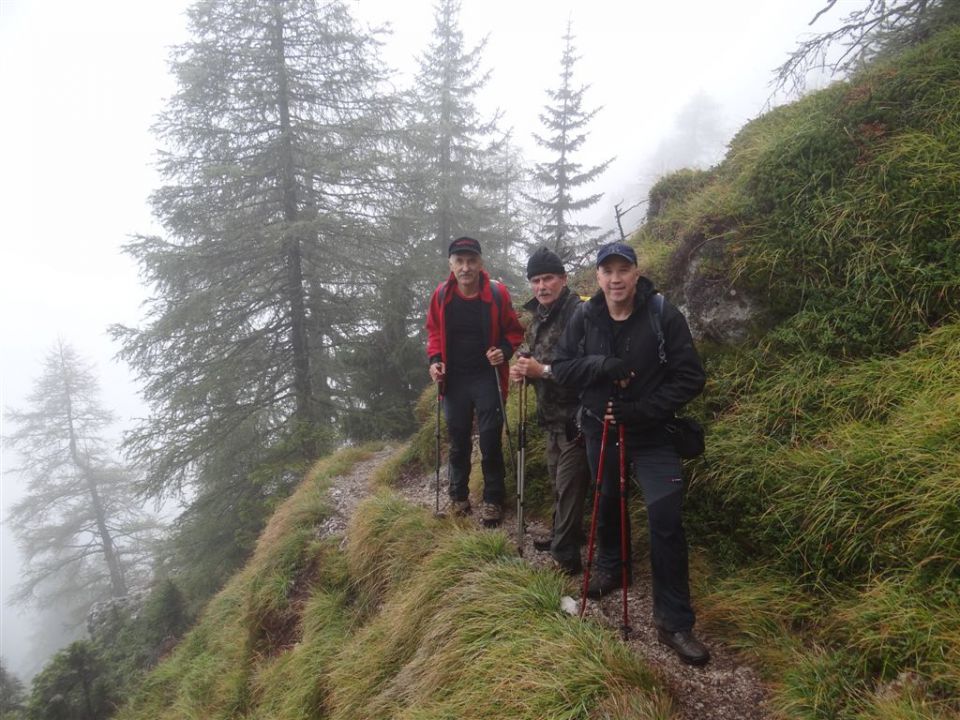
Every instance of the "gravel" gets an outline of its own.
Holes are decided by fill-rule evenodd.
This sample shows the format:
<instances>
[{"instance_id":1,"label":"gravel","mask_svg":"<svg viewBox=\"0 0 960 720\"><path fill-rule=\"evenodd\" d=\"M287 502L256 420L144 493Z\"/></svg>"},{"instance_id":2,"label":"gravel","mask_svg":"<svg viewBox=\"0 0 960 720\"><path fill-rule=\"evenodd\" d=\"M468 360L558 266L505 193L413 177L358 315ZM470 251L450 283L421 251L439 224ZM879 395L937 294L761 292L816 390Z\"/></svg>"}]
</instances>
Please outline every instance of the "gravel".
<instances>
[{"instance_id":1,"label":"gravel","mask_svg":"<svg viewBox=\"0 0 960 720\"><path fill-rule=\"evenodd\" d=\"M698 631L698 635L710 648L712 658L706 667L698 668L683 664L670 649L658 642L652 620L652 602L648 571L639 565L634 570L634 582L628 592L628 609L632 632L626 642L633 652L643 658L674 698L677 712L675 717L685 720L768 720L774 717L768 706L769 693L756 670L718 640ZM323 535L344 534L354 509L370 491L369 478L375 468L396 450L385 449L355 466L349 474L334 478L329 495L335 510L319 531ZM435 507L435 473L402 477L396 490L411 502L433 511ZM588 600L585 616L619 631L623 601L620 592L615 592L599 601ZM537 552L532 545L532 536L545 535L549 529L539 521L529 520L523 546L523 558L535 567L555 567L548 553ZM508 504L501 529L516 541L516 509ZM571 581L571 596L579 609L582 574ZM441 475L441 511L446 506L445 478ZM481 527L476 511L471 518Z\"/></svg>"}]
</instances>

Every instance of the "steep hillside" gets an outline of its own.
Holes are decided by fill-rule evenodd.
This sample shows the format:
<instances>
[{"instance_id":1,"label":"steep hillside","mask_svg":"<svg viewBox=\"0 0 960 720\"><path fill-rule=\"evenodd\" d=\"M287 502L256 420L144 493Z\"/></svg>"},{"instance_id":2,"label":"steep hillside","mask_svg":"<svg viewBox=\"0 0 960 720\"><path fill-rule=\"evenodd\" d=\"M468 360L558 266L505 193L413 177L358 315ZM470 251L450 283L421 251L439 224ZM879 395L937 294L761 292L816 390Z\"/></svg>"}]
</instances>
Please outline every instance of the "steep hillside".
<instances>
[{"instance_id":1,"label":"steep hillside","mask_svg":"<svg viewBox=\"0 0 960 720\"><path fill-rule=\"evenodd\" d=\"M778 688L777 703L787 717L848 718L954 717L960 709L960 263L960 31L950 30L901 57L749 123L738 134L724 163L710 172L683 172L664 179L653 191L649 221L635 241L670 294L682 301L705 342L710 382L701 410L711 423L707 457L692 468L691 502L698 541L712 550L716 573L701 604L708 622L755 656Z\"/></svg>"},{"instance_id":2,"label":"steep hillside","mask_svg":"<svg viewBox=\"0 0 960 720\"><path fill-rule=\"evenodd\" d=\"M891 720L957 718L960 711L960 32L954 29L884 65L760 117L741 129L723 163L709 172L678 172L653 188L648 223L633 241L650 275L685 307L702 338L711 382L696 410L709 424L707 455L690 466L688 532L696 550L694 600L710 637L736 648L767 678L774 714L796 719ZM322 530L331 512L324 481L334 470L320 465L273 517L248 568L211 602L197 626L149 676L119 717L129 720L172 718L671 718L679 713L659 674L600 623L574 621L560 611L561 595L577 591L568 580L520 561L507 537L436 519L385 490L358 509L344 547ZM422 429L405 449L377 472L380 486L433 467L432 393L422 398ZM545 504L541 451L534 441L529 472L535 504ZM360 450L327 463L365 461L372 451Z\"/></svg>"},{"instance_id":3,"label":"steep hillside","mask_svg":"<svg viewBox=\"0 0 960 720\"><path fill-rule=\"evenodd\" d=\"M442 521L385 489L359 506L342 549L337 535L329 534L331 506L324 498L332 466L342 471L350 461L367 460L372 453L361 449L320 464L272 519L249 566L211 602L198 624L148 678L119 718L431 718L568 718L585 717L665 719L672 716L670 699L643 663L598 624L577 622L561 611L560 601L570 582L556 573L535 569L518 559L514 546L503 533L479 531L462 522ZM352 493L367 485L370 462L349 482ZM380 470L380 485L395 476L389 464Z\"/></svg>"}]
</instances>

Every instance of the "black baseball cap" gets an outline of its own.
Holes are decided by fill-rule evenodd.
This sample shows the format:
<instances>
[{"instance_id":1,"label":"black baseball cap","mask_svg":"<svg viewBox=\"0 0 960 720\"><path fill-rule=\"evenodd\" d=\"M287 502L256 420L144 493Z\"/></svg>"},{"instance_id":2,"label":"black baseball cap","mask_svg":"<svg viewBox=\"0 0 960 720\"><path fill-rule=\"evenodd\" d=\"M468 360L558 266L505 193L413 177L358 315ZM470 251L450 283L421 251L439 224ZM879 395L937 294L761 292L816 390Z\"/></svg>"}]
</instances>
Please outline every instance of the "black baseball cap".
<instances>
[{"instance_id":1,"label":"black baseball cap","mask_svg":"<svg viewBox=\"0 0 960 720\"><path fill-rule=\"evenodd\" d=\"M481 247L479 242L474 238L463 236L456 239L450 243L448 251L448 257L456 253L467 252L481 255Z\"/></svg>"},{"instance_id":2,"label":"black baseball cap","mask_svg":"<svg viewBox=\"0 0 960 720\"><path fill-rule=\"evenodd\" d=\"M637 256L633 248L626 244L621 242L612 242L600 248L597 255L597 259L596 263L598 267L608 258L613 256L617 256L621 257L634 265L638 264Z\"/></svg>"}]
</instances>

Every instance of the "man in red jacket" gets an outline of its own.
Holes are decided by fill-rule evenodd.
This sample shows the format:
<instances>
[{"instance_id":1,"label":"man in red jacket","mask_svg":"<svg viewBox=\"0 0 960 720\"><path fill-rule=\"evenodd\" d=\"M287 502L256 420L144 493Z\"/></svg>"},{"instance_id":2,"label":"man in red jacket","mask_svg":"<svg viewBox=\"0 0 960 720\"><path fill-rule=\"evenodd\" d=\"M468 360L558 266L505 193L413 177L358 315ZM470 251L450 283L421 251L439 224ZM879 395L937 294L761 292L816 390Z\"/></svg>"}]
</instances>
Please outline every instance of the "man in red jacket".
<instances>
[{"instance_id":1,"label":"man in red jacket","mask_svg":"<svg viewBox=\"0 0 960 720\"><path fill-rule=\"evenodd\" d=\"M523 329L512 306L509 293L503 285L491 279L484 269L480 243L471 237L460 237L450 244L448 252L450 275L433 293L427 317L429 372L432 380L440 385L450 445L448 467L449 489L453 511L461 516L471 512L468 484L471 462L473 416L476 412L484 482L481 518L486 527L501 524L505 497L501 401L506 399L509 359L523 338Z\"/></svg>"}]
</instances>

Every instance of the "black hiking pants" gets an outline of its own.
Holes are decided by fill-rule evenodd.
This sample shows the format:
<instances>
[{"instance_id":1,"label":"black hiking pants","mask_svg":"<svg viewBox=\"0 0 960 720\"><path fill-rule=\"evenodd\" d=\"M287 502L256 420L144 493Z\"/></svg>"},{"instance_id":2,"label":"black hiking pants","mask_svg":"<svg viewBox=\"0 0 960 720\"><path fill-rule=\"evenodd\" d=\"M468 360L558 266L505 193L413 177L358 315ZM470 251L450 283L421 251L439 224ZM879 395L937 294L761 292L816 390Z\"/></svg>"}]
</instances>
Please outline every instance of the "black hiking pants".
<instances>
[{"instance_id":1,"label":"black hiking pants","mask_svg":"<svg viewBox=\"0 0 960 720\"><path fill-rule=\"evenodd\" d=\"M673 446L631 447L628 439L627 446L628 473L626 487L628 498L632 479L642 491L647 511L655 626L669 632L691 630L696 620L690 600L687 543L681 517L683 489L681 462ZM619 455L616 425L610 424L597 524L597 549L596 572L621 576L621 545ZM592 476L596 478L601 441L600 436L587 438L588 459ZM632 577L630 523L628 511L627 522L627 549L628 577Z\"/></svg>"},{"instance_id":2,"label":"black hiking pants","mask_svg":"<svg viewBox=\"0 0 960 720\"><path fill-rule=\"evenodd\" d=\"M505 468L502 447L502 436L503 420L495 370L491 365L486 371L465 375L450 376L447 381L443 403L448 432L449 444L448 474L450 483L449 492L452 500L463 500L469 497L469 479L471 464L473 418L476 413L483 479L483 501L503 506L505 498Z\"/></svg>"}]
</instances>

